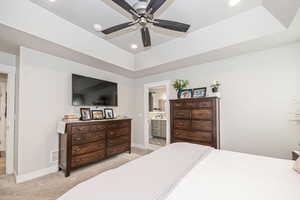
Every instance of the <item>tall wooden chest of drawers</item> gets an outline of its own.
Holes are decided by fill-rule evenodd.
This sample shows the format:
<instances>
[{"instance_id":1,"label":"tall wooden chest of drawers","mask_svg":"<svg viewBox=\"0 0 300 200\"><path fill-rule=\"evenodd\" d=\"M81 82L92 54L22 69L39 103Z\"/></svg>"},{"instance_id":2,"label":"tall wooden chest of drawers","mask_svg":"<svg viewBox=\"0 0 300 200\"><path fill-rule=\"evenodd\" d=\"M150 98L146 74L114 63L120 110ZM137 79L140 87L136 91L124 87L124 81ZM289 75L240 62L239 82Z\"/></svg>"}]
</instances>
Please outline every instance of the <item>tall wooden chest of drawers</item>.
<instances>
[{"instance_id":1,"label":"tall wooden chest of drawers","mask_svg":"<svg viewBox=\"0 0 300 200\"><path fill-rule=\"evenodd\" d=\"M68 123L66 127L66 134L59 134L59 168L65 172L65 177L69 176L72 170L110 157L127 151L131 152L131 122L130 118L125 120L110 120L98 121L80 122Z\"/></svg>"},{"instance_id":2,"label":"tall wooden chest of drawers","mask_svg":"<svg viewBox=\"0 0 300 200\"><path fill-rule=\"evenodd\" d=\"M216 148L220 148L219 123L219 98L215 97L210 97L206 98L197 98L172 100L170 100L171 112L171 130L171 143L180 142L187 142L209 146Z\"/></svg>"}]
</instances>

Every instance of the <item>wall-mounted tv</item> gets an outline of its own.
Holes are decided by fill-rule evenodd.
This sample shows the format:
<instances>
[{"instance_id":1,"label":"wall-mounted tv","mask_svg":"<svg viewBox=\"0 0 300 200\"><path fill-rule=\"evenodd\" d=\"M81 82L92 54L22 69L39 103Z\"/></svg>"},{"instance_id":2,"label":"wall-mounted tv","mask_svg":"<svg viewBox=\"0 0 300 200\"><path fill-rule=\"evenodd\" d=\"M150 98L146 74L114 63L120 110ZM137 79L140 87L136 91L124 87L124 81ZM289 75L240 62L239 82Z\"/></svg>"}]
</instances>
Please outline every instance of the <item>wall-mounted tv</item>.
<instances>
[{"instance_id":1,"label":"wall-mounted tv","mask_svg":"<svg viewBox=\"0 0 300 200\"><path fill-rule=\"evenodd\" d=\"M74 74L72 74L72 102L73 106L118 106L118 84L116 83L106 81Z\"/></svg>"}]
</instances>

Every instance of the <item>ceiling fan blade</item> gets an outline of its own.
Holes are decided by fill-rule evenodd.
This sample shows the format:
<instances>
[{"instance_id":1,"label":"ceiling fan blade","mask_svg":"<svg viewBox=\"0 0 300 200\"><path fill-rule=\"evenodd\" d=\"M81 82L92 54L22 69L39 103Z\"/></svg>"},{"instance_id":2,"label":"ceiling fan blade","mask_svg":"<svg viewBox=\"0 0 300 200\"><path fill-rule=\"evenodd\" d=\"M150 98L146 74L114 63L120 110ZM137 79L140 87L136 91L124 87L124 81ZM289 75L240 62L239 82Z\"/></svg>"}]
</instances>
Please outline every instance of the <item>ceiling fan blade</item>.
<instances>
[{"instance_id":1,"label":"ceiling fan blade","mask_svg":"<svg viewBox=\"0 0 300 200\"><path fill-rule=\"evenodd\" d=\"M150 14L154 14L166 1L167 0L151 0L147 7L146 11L150 13Z\"/></svg>"},{"instance_id":2,"label":"ceiling fan blade","mask_svg":"<svg viewBox=\"0 0 300 200\"><path fill-rule=\"evenodd\" d=\"M128 22L126 23L120 24L109 28L102 31L102 33L106 34L110 34L117 31L124 29L133 25L137 23L132 22Z\"/></svg>"},{"instance_id":3,"label":"ceiling fan blade","mask_svg":"<svg viewBox=\"0 0 300 200\"><path fill-rule=\"evenodd\" d=\"M171 21L167 20L155 19L153 25L156 26L172 30L182 32L187 32L190 27L190 25L178 22Z\"/></svg>"},{"instance_id":4,"label":"ceiling fan blade","mask_svg":"<svg viewBox=\"0 0 300 200\"><path fill-rule=\"evenodd\" d=\"M141 30L142 38L144 47L148 47L151 46L151 40L149 31L148 27L143 27Z\"/></svg>"},{"instance_id":5,"label":"ceiling fan blade","mask_svg":"<svg viewBox=\"0 0 300 200\"><path fill-rule=\"evenodd\" d=\"M112 0L112 1L128 12L133 15L138 16L139 16L135 9L129 4L124 0Z\"/></svg>"}]
</instances>

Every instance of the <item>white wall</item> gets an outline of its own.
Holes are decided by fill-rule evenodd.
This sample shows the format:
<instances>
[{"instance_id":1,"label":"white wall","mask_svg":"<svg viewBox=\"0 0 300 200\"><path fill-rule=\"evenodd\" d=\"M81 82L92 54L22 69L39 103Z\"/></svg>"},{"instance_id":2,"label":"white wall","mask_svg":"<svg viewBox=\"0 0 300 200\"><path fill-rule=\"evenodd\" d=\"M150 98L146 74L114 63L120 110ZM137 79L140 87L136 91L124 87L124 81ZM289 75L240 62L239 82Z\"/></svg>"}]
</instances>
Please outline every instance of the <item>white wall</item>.
<instances>
[{"instance_id":1,"label":"white wall","mask_svg":"<svg viewBox=\"0 0 300 200\"><path fill-rule=\"evenodd\" d=\"M0 51L0 64L1 64L9 66L16 66L16 59L17 59L15 55L10 54Z\"/></svg>"},{"instance_id":2,"label":"white wall","mask_svg":"<svg viewBox=\"0 0 300 200\"><path fill-rule=\"evenodd\" d=\"M134 124L135 135L133 143L143 145L144 141L143 98L143 84L165 80L185 79L190 81L190 87L199 87L208 85L209 81L216 80L221 81L221 146L222 149L245 152L282 158L290 158L292 150L299 149L297 145L300 140L300 126L294 122L292 113L299 109L300 105L295 103L295 99L300 100L300 43L233 58L174 71L147 77L136 80L136 118Z\"/></svg>"},{"instance_id":3,"label":"white wall","mask_svg":"<svg viewBox=\"0 0 300 200\"><path fill-rule=\"evenodd\" d=\"M118 114L132 116L133 107L132 103L133 99L133 80L107 72L59 58L26 48L21 47L20 52L20 63L18 75L19 79L18 88L19 95L18 108L18 171L18 175L22 175L51 167L57 165L50 162L50 152L58 149L58 136L56 132L56 122L62 118L64 114L79 110L77 108L73 108L71 100L71 74L74 73L115 82L119 83L119 106L116 110Z\"/></svg>"}]
</instances>

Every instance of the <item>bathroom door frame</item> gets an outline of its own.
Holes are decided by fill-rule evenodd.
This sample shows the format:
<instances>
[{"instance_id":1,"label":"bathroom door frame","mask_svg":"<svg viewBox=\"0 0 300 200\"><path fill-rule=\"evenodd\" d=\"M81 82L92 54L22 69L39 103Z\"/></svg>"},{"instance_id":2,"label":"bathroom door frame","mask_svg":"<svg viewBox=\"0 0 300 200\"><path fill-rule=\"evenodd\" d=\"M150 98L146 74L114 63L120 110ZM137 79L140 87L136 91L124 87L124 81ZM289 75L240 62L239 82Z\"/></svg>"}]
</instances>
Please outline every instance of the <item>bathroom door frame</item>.
<instances>
[{"instance_id":1,"label":"bathroom door frame","mask_svg":"<svg viewBox=\"0 0 300 200\"><path fill-rule=\"evenodd\" d=\"M13 66L9 66L0 64L0 73L4 73L8 75L7 78L7 110L6 131L6 174L13 174L14 172L14 138L15 134L14 132L15 112L15 78L16 68Z\"/></svg>"},{"instance_id":2,"label":"bathroom door frame","mask_svg":"<svg viewBox=\"0 0 300 200\"><path fill-rule=\"evenodd\" d=\"M158 148L156 147L158 146L149 144L149 118L148 120L149 112L149 89L152 88L157 87L161 87L161 86L166 88L166 97L167 95L166 104L166 116L167 120L166 125L166 143L167 145L170 144L170 101L169 103L171 92L171 80L166 80L164 81L148 83L144 85L144 147L147 149L152 149L154 150Z\"/></svg>"}]
</instances>

